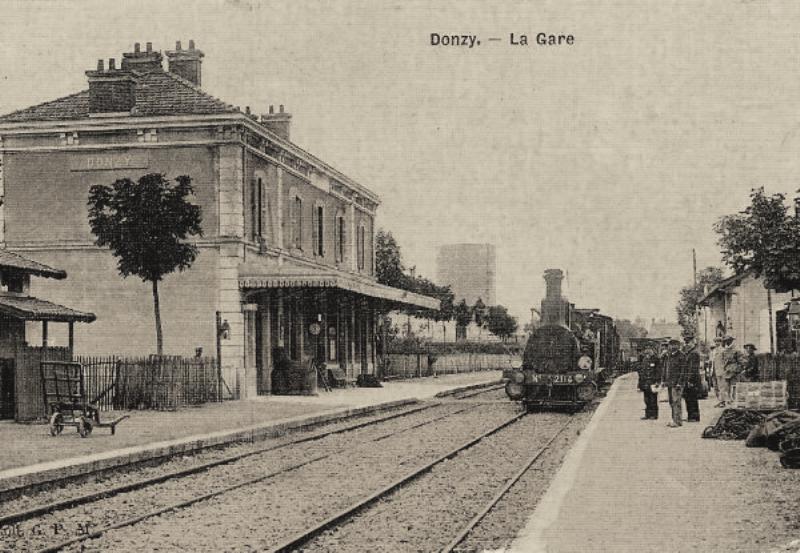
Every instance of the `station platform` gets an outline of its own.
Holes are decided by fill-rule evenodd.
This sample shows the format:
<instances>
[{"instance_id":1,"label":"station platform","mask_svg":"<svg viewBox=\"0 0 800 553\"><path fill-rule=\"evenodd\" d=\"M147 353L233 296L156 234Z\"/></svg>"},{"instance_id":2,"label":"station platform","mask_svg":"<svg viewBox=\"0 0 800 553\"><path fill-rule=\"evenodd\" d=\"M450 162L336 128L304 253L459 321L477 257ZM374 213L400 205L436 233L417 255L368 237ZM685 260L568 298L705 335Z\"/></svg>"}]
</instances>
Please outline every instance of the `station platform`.
<instances>
[{"instance_id":1,"label":"station platform","mask_svg":"<svg viewBox=\"0 0 800 553\"><path fill-rule=\"evenodd\" d=\"M717 402L713 395L700 402L701 421L674 428L665 426L671 419L669 403L659 402L659 420L642 420L644 406L636 374L632 373L618 378L571 450L524 528L512 543L510 550L516 553L629 552L664 552L769 551L768 542L775 536L768 521L782 511L780 501L767 486L778 486L793 474L780 468L776 453L762 449L746 448L742 441L729 441L701 438L702 430L716 421L722 409L713 407Z\"/></svg>"},{"instance_id":2,"label":"station platform","mask_svg":"<svg viewBox=\"0 0 800 553\"><path fill-rule=\"evenodd\" d=\"M20 424L9 421L0 422L0 442L6 447L0 448L0 492L47 481L50 476L67 473L75 475L177 453L187 453L205 447L261 436L268 436L285 430L388 407L400 403L432 398L438 393L501 380L502 371L484 371L383 383L383 388L350 388L319 392L317 396L261 396L251 399L213 403L171 411L125 411L101 412L101 421L127 414L131 417L118 425L116 435L111 435L109 429L97 428L88 438L81 438L73 427L68 427L57 437L50 436L48 424Z\"/></svg>"}]
</instances>

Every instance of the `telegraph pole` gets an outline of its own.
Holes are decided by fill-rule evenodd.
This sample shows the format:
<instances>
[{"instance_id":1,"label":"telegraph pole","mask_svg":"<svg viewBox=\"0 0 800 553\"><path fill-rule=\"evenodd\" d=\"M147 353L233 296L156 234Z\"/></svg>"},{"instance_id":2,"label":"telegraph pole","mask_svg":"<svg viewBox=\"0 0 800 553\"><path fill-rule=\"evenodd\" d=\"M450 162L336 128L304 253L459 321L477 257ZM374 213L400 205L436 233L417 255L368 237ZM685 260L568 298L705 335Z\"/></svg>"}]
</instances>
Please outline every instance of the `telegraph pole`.
<instances>
[{"instance_id":1,"label":"telegraph pole","mask_svg":"<svg viewBox=\"0 0 800 553\"><path fill-rule=\"evenodd\" d=\"M697 269L696 252L695 248L692 248L693 275L693 287L696 293L697 285ZM699 334L699 323L700 311L701 309L699 305L695 305L695 322L694 320L695 329L694 330L695 334ZM704 333L704 341L708 342L707 341L707 332ZM704 319L705 322L705 316Z\"/></svg>"}]
</instances>

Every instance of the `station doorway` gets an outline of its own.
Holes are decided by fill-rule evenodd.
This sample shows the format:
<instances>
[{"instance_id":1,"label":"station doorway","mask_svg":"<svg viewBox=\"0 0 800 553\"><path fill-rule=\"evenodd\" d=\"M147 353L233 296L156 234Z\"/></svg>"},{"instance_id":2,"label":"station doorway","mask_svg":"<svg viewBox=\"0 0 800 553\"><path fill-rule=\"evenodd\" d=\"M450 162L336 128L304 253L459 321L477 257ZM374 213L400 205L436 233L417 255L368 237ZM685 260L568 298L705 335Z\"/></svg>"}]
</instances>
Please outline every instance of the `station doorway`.
<instances>
[{"instance_id":1,"label":"station doorway","mask_svg":"<svg viewBox=\"0 0 800 553\"><path fill-rule=\"evenodd\" d=\"M15 364L14 359L0 359L0 420L5 419L15 419L16 404L15 381Z\"/></svg>"}]
</instances>

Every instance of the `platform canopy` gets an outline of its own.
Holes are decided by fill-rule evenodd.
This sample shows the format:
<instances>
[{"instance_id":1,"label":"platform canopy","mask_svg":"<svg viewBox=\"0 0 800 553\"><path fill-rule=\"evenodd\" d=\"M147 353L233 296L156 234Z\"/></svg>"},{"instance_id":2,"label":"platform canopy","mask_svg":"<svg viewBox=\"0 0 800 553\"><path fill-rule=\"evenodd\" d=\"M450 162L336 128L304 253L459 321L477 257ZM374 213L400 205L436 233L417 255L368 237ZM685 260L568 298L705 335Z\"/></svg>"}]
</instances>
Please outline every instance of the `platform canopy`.
<instances>
[{"instance_id":1,"label":"platform canopy","mask_svg":"<svg viewBox=\"0 0 800 553\"><path fill-rule=\"evenodd\" d=\"M325 288L338 289L386 301L434 310L440 310L440 301L434 298L377 283L369 280L357 278L346 273L329 271L321 272L304 272L281 269L277 271L267 271L256 265L244 264L239 266L239 288L245 290L268 289L305 288Z\"/></svg>"},{"instance_id":2,"label":"platform canopy","mask_svg":"<svg viewBox=\"0 0 800 553\"><path fill-rule=\"evenodd\" d=\"M93 322L97 317L92 313L86 313L78 311L47 301L28 296L11 296L1 295L0 300L0 313L19 319L30 321L79 322Z\"/></svg>"}]
</instances>

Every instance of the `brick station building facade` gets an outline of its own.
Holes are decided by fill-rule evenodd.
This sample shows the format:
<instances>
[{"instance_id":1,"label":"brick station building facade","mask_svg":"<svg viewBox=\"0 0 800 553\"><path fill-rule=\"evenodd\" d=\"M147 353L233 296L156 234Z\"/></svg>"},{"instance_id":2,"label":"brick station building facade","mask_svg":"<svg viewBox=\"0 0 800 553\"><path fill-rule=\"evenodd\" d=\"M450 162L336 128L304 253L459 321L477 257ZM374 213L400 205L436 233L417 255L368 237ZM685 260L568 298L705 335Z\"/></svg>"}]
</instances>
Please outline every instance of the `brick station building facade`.
<instances>
[{"instance_id":1,"label":"brick station building facade","mask_svg":"<svg viewBox=\"0 0 800 553\"><path fill-rule=\"evenodd\" d=\"M163 53L136 45L133 52L125 53L118 67L113 59L86 73L89 89L0 117L0 246L46 264L64 268L73 277L68 281L36 283L42 295L67 304L76 304L98 315L91 328L76 328L77 353L139 355L154 351L154 329L151 287L136 278L121 279L110 251L96 247L88 223L87 199L90 186L159 171L171 179L184 174L192 178L196 202L202 207L204 236L196 241L200 252L191 269L168 276L159 284L166 354L193 355L198 347L213 356L220 333L223 376L233 394L243 397L270 393L276 358L297 368L309 366L315 356L343 369L350 378L375 371L378 312L404 303L438 309L438 301L378 284L374 275L374 218L380 201L375 193L289 141L291 116L281 108L258 117L215 98L200 89L203 53L191 44Z\"/></svg>"}]
</instances>

